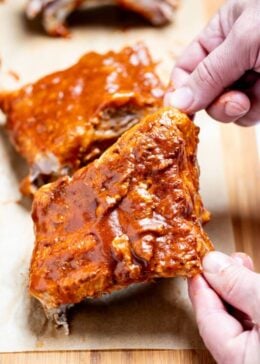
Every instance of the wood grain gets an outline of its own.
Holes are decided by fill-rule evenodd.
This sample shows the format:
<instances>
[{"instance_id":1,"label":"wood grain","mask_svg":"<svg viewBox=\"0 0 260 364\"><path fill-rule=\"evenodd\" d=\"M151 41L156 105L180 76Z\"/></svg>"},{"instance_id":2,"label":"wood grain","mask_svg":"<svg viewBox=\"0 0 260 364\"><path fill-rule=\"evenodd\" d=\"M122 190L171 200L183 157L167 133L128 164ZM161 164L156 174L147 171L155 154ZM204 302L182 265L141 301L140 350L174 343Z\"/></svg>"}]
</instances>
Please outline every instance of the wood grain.
<instances>
[{"instance_id":1,"label":"wood grain","mask_svg":"<svg viewBox=\"0 0 260 364\"><path fill-rule=\"evenodd\" d=\"M239 251L244 251L252 257L254 261L256 270L260 272L260 205L260 161L257 152L255 128L244 128L233 125L223 125L222 130L222 137L224 149L226 173L229 190L229 195L230 211L235 235L236 249Z\"/></svg>"},{"instance_id":2,"label":"wood grain","mask_svg":"<svg viewBox=\"0 0 260 364\"><path fill-rule=\"evenodd\" d=\"M255 134L254 129L245 129L234 126L228 126L224 125L222 129L223 142L225 159L226 175L229 188L230 209L234 230L237 250L244 251L254 257L256 267L260 272L260 249L258 249L260 232L260 188L260 177L259 160L257 154ZM0 364L53 364L51 363L60 364L127 364L168 364L172 363L181 364L210 364L215 362L207 351L202 351L188 350L142 351L132 350L134 351L70 352L36 353L2 354L0 357ZM209 18L224 0L204 0L205 4L205 12Z\"/></svg>"},{"instance_id":3,"label":"wood grain","mask_svg":"<svg viewBox=\"0 0 260 364\"><path fill-rule=\"evenodd\" d=\"M105 351L99 352L95 351L89 352L75 352L31 353L2 354L0 358L0 364L50 364L127 364L171 364L175 363L188 364L210 364L214 362L210 355L207 351L183 350L176 351L170 350L163 351Z\"/></svg>"}]
</instances>

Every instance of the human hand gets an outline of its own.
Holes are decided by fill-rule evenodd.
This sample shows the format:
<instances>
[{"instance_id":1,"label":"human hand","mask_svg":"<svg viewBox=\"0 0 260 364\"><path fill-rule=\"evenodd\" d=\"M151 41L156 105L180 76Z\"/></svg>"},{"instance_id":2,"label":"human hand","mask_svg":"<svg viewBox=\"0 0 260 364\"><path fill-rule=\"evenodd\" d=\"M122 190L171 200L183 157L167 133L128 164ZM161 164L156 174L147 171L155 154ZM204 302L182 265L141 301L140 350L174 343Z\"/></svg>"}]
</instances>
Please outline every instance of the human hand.
<instances>
[{"instance_id":1,"label":"human hand","mask_svg":"<svg viewBox=\"0 0 260 364\"><path fill-rule=\"evenodd\" d=\"M260 274L253 272L253 264L250 258L246 255L242 253L236 253L231 257L219 252L209 252L203 260L204 276L198 275L189 280L189 293L195 313L201 337L203 338L205 344L215 359L220 364L260 364Z\"/></svg>"},{"instance_id":2,"label":"human hand","mask_svg":"<svg viewBox=\"0 0 260 364\"><path fill-rule=\"evenodd\" d=\"M235 122L239 125L250 126L260 121L260 0L229 0L212 19L206 27L187 48L177 62L172 73L172 82L176 91L167 93L165 97L165 104L173 106L191 114L204 108L214 119L224 122Z\"/></svg>"}]
</instances>

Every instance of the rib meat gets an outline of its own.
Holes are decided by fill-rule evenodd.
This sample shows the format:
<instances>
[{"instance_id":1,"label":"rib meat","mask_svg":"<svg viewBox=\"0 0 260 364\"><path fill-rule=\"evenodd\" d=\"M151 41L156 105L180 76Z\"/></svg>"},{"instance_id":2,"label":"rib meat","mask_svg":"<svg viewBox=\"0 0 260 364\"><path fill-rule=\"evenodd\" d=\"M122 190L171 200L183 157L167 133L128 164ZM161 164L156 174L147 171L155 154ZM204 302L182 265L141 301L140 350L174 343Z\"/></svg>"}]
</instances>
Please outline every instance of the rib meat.
<instances>
[{"instance_id":1,"label":"rib meat","mask_svg":"<svg viewBox=\"0 0 260 364\"><path fill-rule=\"evenodd\" d=\"M136 123L145 115L162 105L163 87L155 72L155 65L152 60L147 49L140 43L133 47L128 47L117 53L111 51L103 55L92 52L85 55L73 66L63 71L54 73L43 78L34 84L30 84L17 91L0 95L0 106L7 116L7 126L12 142L16 148L27 161L30 167L30 175L22 182L22 190L25 194L34 193L37 188L43 184L54 180L59 176L73 173L77 169L85 165L98 156L120 136L123 132Z\"/></svg>"},{"instance_id":2,"label":"rib meat","mask_svg":"<svg viewBox=\"0 0 260 364\"><path fill-rule=\"evenodd\" d=\"M88 7L98 6L106 4L117 4L122 7L136 12L140 14L150 21L153 25L161 25L170 21L174 10L177 4L177 0L29 0L26 11L27 17L31 19L36 17L38 14L42 14L44 28L49 34L63 36L68 34L68 31L65 25L66 20L70 13L83 6Z\"/></svg>"},{"instance_id":3,"label":"rib meat","mask_svg":"<svg viewBox=\"0 0 260 364\"><path fill-rule=\"evenodd\" d=\"M127 132L97 160L76 172L72 178L64 177L51 184L43 186L36 194L33 206L33 218L35 226L36 242L32 258L30 272L30 293L42 303L47 312L55 315L59 312L64 312L64 307L77 303L88 297L96 297L126 287L132 283L148 281L159 277L192 276L202 271L201 260L205 253L214 248L201 225L209 219L209 213L204 209L199 192L199 170L197 164L196 154L198 139L198 129L186 115L174 109L166 108L146 117L142 121Z\"/></svg>"}]
</instances>

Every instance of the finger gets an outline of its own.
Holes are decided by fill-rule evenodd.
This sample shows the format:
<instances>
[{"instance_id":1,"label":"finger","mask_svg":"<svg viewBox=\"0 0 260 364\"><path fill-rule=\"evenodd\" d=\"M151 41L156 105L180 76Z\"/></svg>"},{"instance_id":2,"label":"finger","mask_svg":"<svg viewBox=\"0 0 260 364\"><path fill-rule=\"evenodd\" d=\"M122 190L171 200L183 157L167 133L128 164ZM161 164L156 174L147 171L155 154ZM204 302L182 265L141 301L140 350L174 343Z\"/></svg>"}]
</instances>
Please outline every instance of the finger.
<instances>
[{"instance_id":1,"label":"finger","mask_svg":"<svg viewBox=\"0 0 260 364\"><path fill-rule=\"evenodd\" d=\"M224 36L220 22L219 13L213 17L205 28L184 51L181 57L178 59L172 72L171 79L176 89L180 87L186 82L188 77L205 57L214 49L220 45L224 41Z\"/></svg>"},{"instance_id":2,"label":"finger","mask_svg":"<svg viewBox=\"0 0 260 364\"><path fill-rule=\"evenodd\" d=\"M254 272L253 272L237 263L234 259L222 253L214 251L209 253L204 257L203 262L204 276L210 285L219 295L223 299L228 303L245 313L251 318L253 322L260 324L260 314L259 310L260 298L260 275Z\"/></svg>"},{"instance_id":3,"label":"finger","mask_svg":"<svg viewBox=\"0 0 260 364\"><path fill-rule=\"evenodd\" d=\"M227 311L240 322L245 330L250 330L253 328L254 324L248 315L233 307L229 305L230 306L225 306L227 307ZM251 257L246 254L242 252L236 252L231 254L231 257L239 264L253 271L254 271L254 265L252 260Z\"/></svg>"},{"instance_id":4,"label":"finger","mask_svg":"<svg viewBox=\"0 0 260 364\"><path fill-rule=\"evenodd\" d=\"M226 88L242 77L247 70L254 67L254 61L251 55L254 54L254 49L258 42L258 36L259 30L255 29L248 20L250 20L247 15L242 15L236 22L224 41L200 62L183 86L168 96L168 101L170 105L188 113L193 113L201 109L207 108ZM245 39L245 34L249 34L253 35Z\"/></svg>"},{"instance_id":5,"label":"finger","mask_svg":"<svg viewBox=\"0 0 260 364\"><path fill-rule=\"evenodd\" d=\"M202 276L198 275L188 281L189 289L189 293L196 316L196 318L201 336L205 344L217 361L220 359L225 348L229 341L242 333L243 329L239 322L234 318L228 314L221 300L215 292L211 289Z\"/></svg>"},{"instance_id":6,"label":"finger","mask_svg":"<svg viewBox=\"0 0 260 364\"><path fill-rule=\"evenodd\" d=\"M247 90L247 94L250 99L251 103L251 105L250 109L247 114L237 120L236 123L237 124L241 126L252 126L260 122L260 80L259 78L249 90Z\"/></svg>"},{"instance_id":7,"label":"finger","mask_svg":"<svg viewBox=\"0 0 260 364\"><path fill-rule=\"evenodd\" d=\"M242 265L249 269L249 270L254 271L254 265L253 261L250 256L242 252L235 252L231 254L231 257L236 260L238 264Z\"/></svg>"},{"instance_id":8,"label":"finger","mask_svg":"<svg viewBox=\"0 0 260 364\"><path fill-rule=\"evenodd\" d=\"M171 80L175 87L175 88L179 88L185 83L192 72L202 60L206 57L208 53L202 46L198 38L190 44L184 52L182 56L176 63L171 75Z\"/></svg>"},{"instance_id":9,"label":"finger","mask_svg":"<svg viewBox=\"0 0 260 364\"><path fill-rule=\"evenodd\" d=\"M210 116L216 120L223 122L233 122L241 118L249 112L250 106L250 101L247 95L240 91L229 91L224 93L207 108L207 111Z\"/></svg>"},{"instance_id":10,"label":"finger","mask_svg":"<svg viewBox=\"0 0 260 364\"><path fill-rule=\"evenodd\" d=\"M43 2L38 0L30 0L32 1L28 2L26 9L26 15L30 18L28 19L32 19L42 11L43 6Z\"/></svg>"},{"instance_id":11,"label":"finger","mask_svg":"<svg viewBox=\"0 0 260 364\"><path fill-rule=\"evenodd\" d=\"M167 94L176 89L181 87L188 79L190 75L190 73L186 71L181 68L175 67L172 72L170 85L174 86L173 87L172 89L168 89L165 98L166 101L167 99ZM168 105L167 104L167 100L165 103L166 106L170 106Z\"/></svg>"}]
</instances>

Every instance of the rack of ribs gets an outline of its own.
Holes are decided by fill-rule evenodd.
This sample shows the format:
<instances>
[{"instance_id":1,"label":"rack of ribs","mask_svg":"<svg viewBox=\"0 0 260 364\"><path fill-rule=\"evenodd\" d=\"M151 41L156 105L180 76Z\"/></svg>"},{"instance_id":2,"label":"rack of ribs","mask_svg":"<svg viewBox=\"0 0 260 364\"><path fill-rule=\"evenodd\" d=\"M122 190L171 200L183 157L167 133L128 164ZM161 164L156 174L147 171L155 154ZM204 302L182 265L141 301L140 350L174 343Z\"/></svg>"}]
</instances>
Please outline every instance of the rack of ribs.
<instances>
[{"instance_id":1,"label":"rack of ribs","mask_svg":"<svg viewBox=\"0 0 260 364\"><path fill-rule=\"evenodd\" d=\"M140 14L154 25L162 25L170 21L177 4L177 0L29 0L26 9L26 14L29 19L33 19L40 14L42 15L43 25L47 33L51 35L62 36L66 36L68 33L65 23L67 18L71 12L83 6L85 7L89 7L112 4L116 4L126 9L136 12Z\"/></svg>"},{"instance_id":2,"label":"rack of ribs","mask_svg":"<svg viewBox=\"0 0 260 364\"><path fill-rule=\"evenodd\" d=\"M35 226L36 242L31 262L29 287L31 295L37 298L42 304L48 316L53 318L57 324L65 325L64 316L66 308L87 298L93 298L128 286L133 283L149 281L159 277L192 276L202 271L201 259L213 247L201 225L209 220L209 214L204 208L199 192L199 172L196 155L198 139L198 129L186 115L174 109L164 108L148 116L121 136L115 144L105 151L101 157L79 170L71 177L66 176L39 189L35 195L32 214Z\"/></svg>"},{"instance_id":3,"label":"rack of ribs","mask_svg":"<svg viewBox=\"0 0 260 364\"><path fill-rule=\"evenodd\" d=\"M163 87L155 71L155 64L145 46L140 43L132 47L123 48L119 53L111 51L103 55L93 52L86 54L74 65L68 69L51 74L32 84L27 85L19 90L0 94L0 107L7 116L6 126L12 142L16 149L28 162L30 169L30 175L21 183L21 189L24 194L33 194L39 186L54 180L60 176L70 174L100 155L107 147L114 143L121 134L140 120L143 116L156 109L162 104Z\"/></svg>"}]
</instances>

